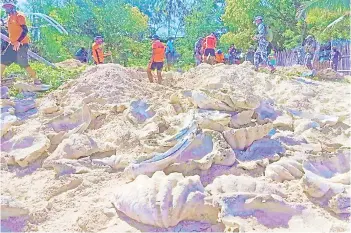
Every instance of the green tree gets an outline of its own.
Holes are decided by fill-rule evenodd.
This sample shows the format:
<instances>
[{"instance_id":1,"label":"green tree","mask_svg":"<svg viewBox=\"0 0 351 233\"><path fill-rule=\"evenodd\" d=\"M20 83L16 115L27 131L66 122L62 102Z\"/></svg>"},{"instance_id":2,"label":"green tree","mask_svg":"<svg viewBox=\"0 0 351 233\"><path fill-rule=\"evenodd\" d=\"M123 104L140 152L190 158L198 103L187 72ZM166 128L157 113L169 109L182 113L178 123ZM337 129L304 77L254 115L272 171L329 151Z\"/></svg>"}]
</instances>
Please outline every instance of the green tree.
<instances>
[{"instance_id":1,"label":"green tree","mask_svg":"<svg viewBox=\"0 0 351 233\"><path fill-rule=\"evenodd\" d=\"M349 23L346 19L334 25L334 27L327 30L324 29L332 22L339 18L340 14L340 11L335 11L323 9L317 9L317 8L309 11L306 18L309 33L315 35L318 41L325 42L334 39L350 39L350 34L349 30L344 30L349 27Z\"/></svg>"},{"instance_id":2,"label":"green tree","mask_svg":"<svg viewBox=\"0 0 351 233\"><path fill-rule=\"evenodd\" d=\"M110 1L84 0L67 0L61 6L62 1L50 6L45 4L40 7L34 6L38 12L47 14L65 27L70 35L63 35L49 27L41 27L41 38L35 45L37 51L42 55L50 60L55 62L64 60L73 56L76 50L80 47L90 48L94 37L99 34L103 35L105 38L106 49L111 50L118 61L122 60L125 65L140 64L146 59L150 52L146 51L141 52L139 48L144 48L145 44L142 39L146 33L148 28L147 22L148 18L140 12L138 8L132 6L121 0L112 2ZM38 0L30 0L27 4L38 4ZM130 64L124 61L130 57ZM132 55L137 55L136 58Z\"/></svg>"},{"instance_id":3,"label":"green tree","mask_svg":"<svg viewBox=\"0 0 351 233\"><path fill-rule=\"evenodd\" d=\"M253 23L253 20L256 15L260 15L264 17L264 22L271 27L274 33L274 39L273 43L276 48L281 49L289 47L292 41L296 41L296 39L301 33L302 29L302 25L296 17L298 10L301 6L302 1L296 0L287 0L283 1L279 0L253 0L248 3L246 0L227 0L226 3L227 7L223 16L223 20L226 26L228 26L230 32L221 39L227 43L234 43L239 47L246 49L255 43L252 39L256 31L256 27Z\"/></svg>"},{"instance_id":4,"label":"green tree","mask_svg":"<svg viewBox=\"0 0 351 233\"><path fill-rule=\"evenodd\" d=\"M194 45L199 37L203 37L213 32L218 31L222 31L224 28L223 22L221 20L221 15L225 7L219 3L212 0L199 0L193 7L192 11L185 19L185 36L177 42L177 50L181 55L181 59L178 65L188 67L194 64L193 50L194 52Z\"/></svg>"},{"instance_id":5,"label":"green tree","mask_svg":"<svg viewBox=\"0 0 351 233\"><path fill-rule=\"evenodd\" d=\"M164 31L164 36L171 36L175 37L184 31L185 22L185 18L191 11L193 4L195 4L196 0L128 0L128 2L134 6L136 6L145 14L149 17L149 25L151 34L158 33Z\"/></svg>"},{"instance_id":6,"label":"green tree","mask_svg":"<svg viewBox=\"0 0 351 233\"><path fill-rule=\"evenodd\" d=\"M332 27L340 23L341 24L345 23L345 21L349 21L350 19L351 14L350 7L350 1L348 0L313 0L311 1L306 1L302 7L298 15L300 18L307 14L316 9L331 11L334 13L338 13L338 17L336 18L332 21L325 27L324 31L327 29Z\"/></svg>"}]
</instances>

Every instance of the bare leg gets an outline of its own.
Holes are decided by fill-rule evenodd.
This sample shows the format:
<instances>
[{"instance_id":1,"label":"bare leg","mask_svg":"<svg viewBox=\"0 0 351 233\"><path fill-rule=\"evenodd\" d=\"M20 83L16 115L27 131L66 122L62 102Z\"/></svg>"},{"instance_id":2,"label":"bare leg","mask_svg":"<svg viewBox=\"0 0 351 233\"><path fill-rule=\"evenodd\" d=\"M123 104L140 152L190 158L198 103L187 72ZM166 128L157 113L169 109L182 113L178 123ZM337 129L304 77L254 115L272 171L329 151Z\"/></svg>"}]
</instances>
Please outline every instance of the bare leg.
<instances>
[{"instance_id":1,"label":"bare leg","mask_svg":"<svg viewBox=\"0 0 351 233\"><path fill-rule=\"evenodd\" d=\"M211 56L210 55L209 62L212 66L213 65L215 64L215 57Z\"/></svg>"},{"instance_id":2,"label":"bare leg","mask_svg":"<svg viewBox=\"0 0 351 233\"><path fill-rule=\"evenodd\" d=\"M148 78L151 83L153 83L154 79L153 81L153 76L152 72L150 68L148 68L147 71Z\"/></svg>"},{"instance_id":3,"label":"bare leg","mask_svg":"<svg viewBox=\"0 0 351 233\"><path fill-rule=\"evenodd\" d=\"M1 78L5 77L4 76L4 74L6 67L6 65L1 64Z\"/></svg>"},{"instance_id":4,"label":"bare leg","mask_svg":"<svg viewBox=\"0 0 351 233\"><path fill-rule=\"evenodd\" d=\"M158 84L161 84L162 80L162 76L161 72L163 72L161 70L157 70L157 72Z\"/></svg>"},{"instance_id":5,"label":"bare leg","mask_svg":"<svg viewBox=\"0 0 351 233\"><path fill-rule=\"evenodd\" d=\"M211 56L206 56L206 62L207 64L211 64Z\"/></svg>"}]
</instances>

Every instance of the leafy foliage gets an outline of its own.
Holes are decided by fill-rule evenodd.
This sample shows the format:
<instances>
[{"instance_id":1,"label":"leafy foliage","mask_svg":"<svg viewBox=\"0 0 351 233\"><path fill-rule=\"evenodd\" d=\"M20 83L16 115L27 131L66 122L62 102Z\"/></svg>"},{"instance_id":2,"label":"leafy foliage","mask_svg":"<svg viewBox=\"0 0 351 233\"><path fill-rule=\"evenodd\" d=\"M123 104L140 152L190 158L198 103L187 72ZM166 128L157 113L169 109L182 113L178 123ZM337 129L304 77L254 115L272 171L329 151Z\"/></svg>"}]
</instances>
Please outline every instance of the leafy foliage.
<instances>
[{"instance_id":1,"label":"leafy foliage","mask_svg":"<svg viewBox=\"0 0 351 233\"><path fill-rule=\"evenodd\" d=\"M323 42L332 38L349 39L350 35L346 28L350 14L348 0L231 0L100 0L27 0L27 9L31 12L39 12L49 15L65 27L70 35L61 35L54 29L38 19L30 18L31 33L37 32L35 28L40 25L40 39L33 42L32 50L51 61L56 62L71 58L79 47L91 48L92 38L101 33L105 38L105 50L112 51L113 61L128 66L146 66L151 54L149 36L156 32L164 36L181 36L175 40L176 51L180 54L178 68L187 68L193 66L194 61L193 54L194 43L201 36L205 36L214 31L218 32L220 36L218 48L226 52L230 44L234 43L237 47L245 50L257 43L251 39L256 32L256 27L252 22L255 15L262 15L266 24L270 26L274 33L273 46L277 49L289 49L298 46L308 34L314 34L319 41ZM332 22L340 22L332 27L327 28Z\"/></svg>"},{"instance_id":2,"label":"leafy foliage","mask_svg":"<svg viewBox=\"0 0 351 233\"><path fill-rule=\"evenodd\" d=\"M177 41L177 50L181 55L179 66L187 68L194 65L194 58L193 54L195 41L196 42L199 37L204 37L210 34L211 32L220 31L220 29L224 27L223 23L221 20L221 15L224 9L218 4L212 0L199 0L193 7L192 11L185 19L185 36Z\"/></svg>"},{"instance_id":3,"label":"leafy foliage","mask_svg":"<svg viewBox=\"0 0 351 233\"><path fill-rule=\"evenodd\" d=\"M299 15L301 15L304 13L308 13L312 10L317 9L325 9L333 11L342 12L350 9L350 1L348 0L309 0L311 1L306 1L303 5L301 12Z\"/></svg>"},{"instance_id":4,"label":"leafy foliage","mask_svg":"<svg viewBox=\"0 0 351 233\"><path fill-rule=\"evenodd\" d=\"M309 32L316 36L319 41L324 42L332 39L343 38L350 38L350 33L348 30L344 30L350 25L347 19L335 25L335 27L328 30L324 30L329 24L337 19L340 15L339 11L334 11L323 9L314 9L309 11L306 20L308 24Z\"/></svg>"},{"instance_id":5,"label":"leafy foliage","mask_svg":"<svg viewBox=\"0 0 351 233\"><path fill-rule=\"evenodd\" d=\"M225 25L229 27L230 31L227 35L223 36L221 40L226 43L235 43L236 45L245 49L256 43L252 39L256 28L252 22L255 15L263 15L265 23L271 27L274 33L274 39L273 44L276 49L287 49L295 47L302 42L307 34L315 34L317 38L323 41L333 38L349 38L348 32L345 29L347 24L346 20L339 26L334 28L327 32L323 32L324 28L340 16L340 12L344 14L349 5L349 1L341 0L319 0L313 1L291 0L267 0L263 1L259 0L253 0L248 4L246 0L226 0L227 6L223 18ZM308 13L306 17L295 17L302 12ZM300 9L306 9L303 11Z\"/></svg>"},{"instance_id":6,"label":"leafy foliage","mask_svg":"<svg viewBox=\"0 0 351 233\"><path fill-rule=\"evenodd\" d=\"M290 44L292 40L296 41L296 38L299 34L299 23L295 17L298 9L301 5L301 1L295 0L287 0L283 1L277 0L269 0L265 1L257 0L252 0L249 5L246 0L227 0L227 5L225 13L223 17L224 22L232 32L223 39L229 42L229 41L234 43L238 46L247 49L250 45L254 45L255 43L252 39L256 31L256 26L252 23L255 16L260 15L264 17L264 22L271 27L274 33L274 39L273 43L276 48L281 49L286 48L288 44Z\"/></svg>"},{"instance_id":7,"label":"leafy foliage","mask_svg":"<svg viewBox=\"0 0 351 233\"><path fill-rule=\"evenodd\" d=\"M192 7L197 1L195 0L128 0L129 3L139 8L142 13L146 14L149 18L149 25L151 33L154 34L156 33L162 35L160 36L175 37L184 32L185 20L186 16L190 14Z\"/></svg>"},{"instance_id":8,"label":"leafy foliage","mask_svg":"<svg viewBox=\"0 0 351 233\"><path fill-rule=\"evenodd\" d=\"M124 60L125 65L131 65L143 63L149 54L147 51L140 51L140 47L145 47L145 43L142 39L146 33L148 28L147 22L148 18L143 14L137 8L127 4L123 1L104 1L82 0L70 0L60 7L60 2L52 0L52 5L38 5L38 0L31 0L29 3L34 6L35 10L45 13L63 25L69 33L68 36L60 34L53 28L49 27L41 27L41 38L35 45L35 50L45 57L54 62L56 62L71 58L80 47L91 48L93 38L97 35L103 35L105 39L105 49L112 51L114 58L120 61L121 57L125 57L125 52L131 55L136 54L139 55L130 60L135 63L130 64Z\"/></svg>"},{"instance_id":9,"label":"leafy foliage","mask_svg":"<svg viewBox=\"0 0 351 233\"><path fill-rule=\"evenodd\" d=\"M63 68L55 69L38 62L34 62L30 64L32 68L36 71L39 79L43 81L43 82L52 86L51 90L55 90L56 89L66 81L75 77L82 72L85 68L84 66L79 68L71 69L61 69ZM27 75L24 69L20 68L21 67L15 64L10 65L12 66L7 67L7 68L4 75L7 76L10 74L16 77L22 79L26 79Z\"/></svg>"}]
</instances>

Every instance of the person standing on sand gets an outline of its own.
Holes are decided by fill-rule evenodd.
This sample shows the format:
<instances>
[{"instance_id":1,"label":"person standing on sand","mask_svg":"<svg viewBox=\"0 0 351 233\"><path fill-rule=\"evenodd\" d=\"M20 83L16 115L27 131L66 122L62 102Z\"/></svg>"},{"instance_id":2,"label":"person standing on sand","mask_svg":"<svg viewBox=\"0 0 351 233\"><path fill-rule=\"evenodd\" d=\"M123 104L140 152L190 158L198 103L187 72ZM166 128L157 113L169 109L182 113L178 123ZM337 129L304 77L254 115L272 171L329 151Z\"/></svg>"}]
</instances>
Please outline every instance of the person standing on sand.
<instances>
[{"instance_id":1,"label":"person standing on sand","mask_svg":"<svg viewBox=\"0 0 351 233\"><path fill-rule=\"evenodd\" d=\"M209 64L213 65L215 62L215 52L217 41L216 37L214 33L212 33L206 37L205 38L203 43L204 57L204 61Z\"/></svg>"},{"instance_id":2,"label":"person standing on sand","mask_svg":"<svg viewBox=\"0 0 351 233\"><path fill-rule=\"evenodd\" d=\"M258 33L252 38L258 42L258 47L254 55L254 59L255 71L258 71L258 68L261 62L270 67L272 74L275 70L275 67L270 64L269 63L267 55L267 50L269 43L269 42L266 38L268 31L267 32L267 27L263 22L263 17L261 16L256 16L254 22L256 24Z\"/></svg>"},{"instance_id":3,"label":"person standing on sand","mask_svg":"<svg viewBox=\"0 0 351 233\"><path fill-rule=\"evenodd\" d=\"M196 66L200 65L202 61L203 49L202 50L203 39L204 38L200 37L195 44L194 49L195 64Z\"/></svg>"},{"instance_id":4,"label":"person standing on sand","mask_svg":"<svg viewBox=\"0 0 351 233\"><path fill-rule=\"evenodd\" d=\"M104 58L111 55L111 52L105 53L104 55L102 46L104 42L104 38L101 36L97 36L94 38L94 42L92 45L92 55L94 60L94 64L98 65L99 64L103 64L104 62Z\"/></svg>"},{"instance_id":5,"label":"person standing on sand","mask_svg":"<svg viewBox=\"0 0 351 233\"><path fill-rule=\"evenodd\" d=\"M236 49L234 44L231 44L231 45L228 51L229 57L229 64L231 65L235 63L236 53Z\"/></svg>"},{"instance_id":6,"label":"person standing on sand","mask_svg":"<svg viewBox=\"0 0 351 233\"><path fill-rule=\"evenodd\" d=\"M30 77L33 81L34 85L42 85L41 81L37 78L37 74L30 66L28 60L28 55L29 45L30 39L28 35L28 29L26 23L26 19L23 13L17 11L15 4L13 0L4 0L2 6L5 10L8 15L7 24L10 42L4 51L2 51L1 58L1 77L4 77L4 73L6 69L6 67L14 63L18 64L22 68L24 68Z\"/></svg>"},{"instance_id":7,"label":"person standing on sand","mask_svg":"<svg viewBox=\"0 0 351 233\"><path fill-rule=\"evenodd\" d=\"M157 69L157 75L158 83L161 84L162 80L162 71L164 63L166 46L162 43L157 35L153 35L152 38L152 56L151 56L147 70L148 77L150 82L153 83L154 81L152 71L156 69Z\"/></svg>"},{"instance_id":8,"label":"person standing on sand","mask_svg":"<svg viewBox=\"0 0 351 233\"><path fill-rule=\"evenodd\" d=\"M337 71L338 64L341 59L341 57L342 57L340 52L338 51L336 46L333 46L332 50L330 54L330 65L333 70Z\"/></svg>"},{"instance_id":9,"label":"person standing on sand","mask_svg":"<svg viewBox=\"0 0 351 233\"><path fill-rule=\"evenodd\" d=\"M296 56L297 54L297 59L296 63L299 65L303 65L304 63L304 50L302 46L300 46L295 50Z\"/></svg>"},{"instance_id":10,"label":"person standing on sand","mask_svg":"<svg viewBox=\"0 0 351 233\"><path fill-rule=\"evenodd\" d=\"M313 68L313 63L315 54L317 47L316 41L314 37L312 35L308 35L305 40L303 45L304 47L305 56L304 60L304 64L308 69L312 70Z\"/></svg>"},{"instance_id":11,"label":"person standing on sand","mask_svg":"<svg viewBox=\"0 0 351 233\"><path fill-rule=\"evenodd\" d=\"M166 45L166 53L167 67L167 71L170 71L172 66L173 66L175 62L176 52L174 46L174 42L173 38L169 38Z\"/></svg>"}]
</instances>

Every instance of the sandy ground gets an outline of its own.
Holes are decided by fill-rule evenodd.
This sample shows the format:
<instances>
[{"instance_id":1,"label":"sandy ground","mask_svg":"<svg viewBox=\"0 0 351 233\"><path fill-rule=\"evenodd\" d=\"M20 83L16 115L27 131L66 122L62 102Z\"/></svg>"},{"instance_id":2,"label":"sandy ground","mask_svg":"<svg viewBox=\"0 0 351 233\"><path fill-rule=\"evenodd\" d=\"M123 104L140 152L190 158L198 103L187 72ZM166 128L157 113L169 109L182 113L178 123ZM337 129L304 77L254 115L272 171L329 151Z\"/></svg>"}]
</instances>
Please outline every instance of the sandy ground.
<instances>
[{"instance_id":1,"label":"sandy ground","mask_svg":"<svg viewBox=\"0 0 351 233\"><path fill-rule=\"evenodd\" d=\"M305 135L311 143L318 141L323 151L302 152L316 156L342 148L349 148L350 124L350 89L347 83L340 81L323 81L309 80L310 85L294 77L286 76L283 70L274 75L254 72L251 65L245 64L228 66L224 65L208 66L204 64L183 74L167 72L162 85L148 83L145 72L124 68L118 65L104 65L97 67L90 67L80 77L71 81L42 99L37 100L39 112L29 119L11 126L8 134L18 135L23 131L30 133L40 132L45 135L50 135L47 124L58 116L66 116L82 108L83 103L89 106L91 113L91 121L87 129L79 133L87 135L96 142L96 152L88 155L97 159L118 154L127 165L131 161L149 157L154 145L167 136L175 134L181 127L182 121L189 111L197 108L189 100L181 100L180 111L171 102L172 95L184 91L221 89L223 93L234 93L235 98L257 95L260 100L273 99L276 107L283 111L294 109L308 114L327 115L339 117L338 122L332 126L323 126L321 130L308 129ZM52 156L58 147L51 144L37 161L31 161L31 165L23 167L10 163L1 170L1 195L9 196L22 203L29 212L28 216L13 220L1 220L2 230L9 229L13 231L68 232L146 232L183 231L223 232L225 228L223 223L211 224L207 222L183 221L175 226L164 229L139 223L116 210L112 204L115 193L122 185L132 181L123 172L124 165L111 171L92 167L87 173L58 176L54 170L42 167L42 163L47 157ZM305 209L302 214L294 216L285 227L267 228L252 217L243 218L245 225L244 232L346 232L350 231L349 220L338 216L326 208L322 207L304 192L299 179L278 183L267 178L267 182L277 183L285 195L285 201L302 205ZM217 177L224 174L258 177L264 176L264 168L245 170L236 166L228 167L213 164L209 170L201 171L188 171L186 175L199 175L204 186L209 184ZM144 100L153 112L146 120L130 117L130 107L133 100ZM49 114L44 114L48 107L59 106L56 110ZM286 152L286 156L303 150L300 148ZM152 130L155 124L158 130Z\"/></svg>"}]
</instances>

